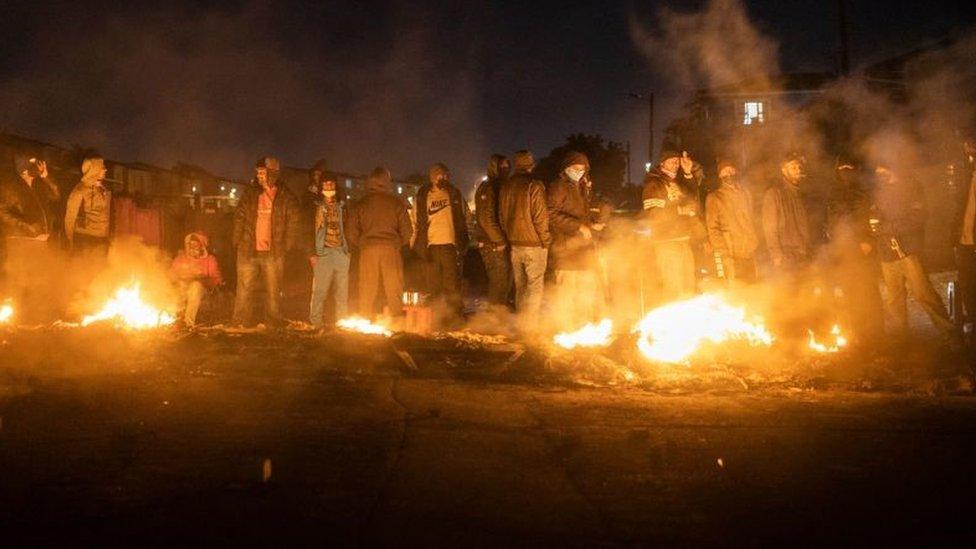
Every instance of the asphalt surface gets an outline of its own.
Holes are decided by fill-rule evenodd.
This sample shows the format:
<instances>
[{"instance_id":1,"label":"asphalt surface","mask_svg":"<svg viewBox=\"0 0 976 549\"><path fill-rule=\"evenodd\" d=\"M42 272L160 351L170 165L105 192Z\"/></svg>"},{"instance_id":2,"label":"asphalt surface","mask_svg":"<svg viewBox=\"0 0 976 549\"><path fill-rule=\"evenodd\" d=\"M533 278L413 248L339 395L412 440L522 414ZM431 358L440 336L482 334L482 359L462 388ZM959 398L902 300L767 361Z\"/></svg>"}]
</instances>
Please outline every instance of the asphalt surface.
<instances>
[{"instance_id":1,"label":"asphalt surface","mask_svg":"<svg viewBox=\"0 0 976 549\"><path fill-rule=\"evenodd\" d=\"M542 545L583 546L817 544L971 542L976 536L973 499L976 477L976 398L832 390L748 390L670 395L638 388L589 388L530 375L464 374L418 353L418 371L409 370L381 339L339 336L321 338L254 334L191 336L124 335L106 329L0 333L0 536L10 544L57 542L156 545L201 543L481 546Z\"/></svg>"}]
</instances>

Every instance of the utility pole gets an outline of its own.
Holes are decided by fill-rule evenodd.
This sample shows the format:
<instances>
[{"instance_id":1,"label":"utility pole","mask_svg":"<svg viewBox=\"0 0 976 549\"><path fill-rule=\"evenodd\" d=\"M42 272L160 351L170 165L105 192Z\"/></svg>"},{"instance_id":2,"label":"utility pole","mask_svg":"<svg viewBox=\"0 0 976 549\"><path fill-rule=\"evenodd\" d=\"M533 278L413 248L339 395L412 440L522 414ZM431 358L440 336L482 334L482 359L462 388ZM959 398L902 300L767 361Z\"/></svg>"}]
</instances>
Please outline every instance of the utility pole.
<instances>
[{"instance_id":1,"label":"utility pole","mask_svg":"<svg viewBox=\"0 0 976 549\"><path fill-rule=\"evenodd\" d=\"M626 176L627 174L626 186L628 186L632 183L631 170L631 144L630 140L626 140Z\"/></svg>"},{"instance_id":2,"label":"utility pole","mask_svg":"<svg viewBox=\"0 0 976 549\"><path fill-rule=\"evenodd\" d=\"M648 156L647 161L653 163L654 161L654 92L648 92L646 95L632 92L627 95L635 99L642 100L647 100L648 104Z\"/></svg>"}]
</instances>

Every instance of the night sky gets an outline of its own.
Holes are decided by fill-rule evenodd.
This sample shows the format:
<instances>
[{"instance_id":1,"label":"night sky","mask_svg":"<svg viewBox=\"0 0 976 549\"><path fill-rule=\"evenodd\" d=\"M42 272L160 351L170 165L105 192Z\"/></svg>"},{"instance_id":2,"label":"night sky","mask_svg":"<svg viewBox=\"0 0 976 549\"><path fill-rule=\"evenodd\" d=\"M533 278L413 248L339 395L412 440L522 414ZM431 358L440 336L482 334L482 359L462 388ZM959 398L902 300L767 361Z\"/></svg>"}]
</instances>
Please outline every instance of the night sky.
<instances>
[{"instance_id":1,"label":"night sky","mask_svg":"<svg viewBox=\"0 0 976 549\"><path fill-rule=\"evenodd\" d=\"M575 132L598 133L612 140L631 141L637 164L645 161L647 106L627 93L654 90L658 98L657 135L690 91L688 84L669 81L661 67L636 48L631 30L636 23L652 31L661 5L680 11L698 10L705 2L400 2L166 2L164 7L133 0L120 7L99 2L7 2L0 9L6 28L0 35L0 126L9 131L65 145L93 145L109 158L146 161L168 167L180 159L235 178L248 175L257 156L277 153L287 165L306 166L323 156L338 170L360 172L385 163L401 176L442 160L454 168L457 182L470 188L488 154L528 147L541 156ZM849 1L853 64L857 65L899 53L971 26L976 18L970 2ZM836 71L836 3L831 1L759 0L746 3L749 19L778 45L782 71Z\"/></svg>"}]
</instances>

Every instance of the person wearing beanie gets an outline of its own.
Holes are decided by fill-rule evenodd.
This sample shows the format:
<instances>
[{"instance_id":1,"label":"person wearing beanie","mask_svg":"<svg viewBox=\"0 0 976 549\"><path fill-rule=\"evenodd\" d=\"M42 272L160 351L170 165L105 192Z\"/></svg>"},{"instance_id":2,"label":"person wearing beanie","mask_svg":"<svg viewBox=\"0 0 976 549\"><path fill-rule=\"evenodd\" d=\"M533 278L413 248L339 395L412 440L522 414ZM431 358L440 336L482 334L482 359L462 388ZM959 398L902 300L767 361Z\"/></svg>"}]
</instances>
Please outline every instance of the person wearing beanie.
<instances>
[{"instance_id":1,"label":"person wearing beanie","mask_svg":"<svg viewBox=\"0 0 976 549\"><path fill-rule=\"evenodd\" d=\"M545 185L533 175L535 164L532 154L525 149L514 154L515 174L502 183L499 191L498 208L499 223L510 247L511 265L515 290L515 302L521 328L526 331L537 330L544 290L544 281L548 260L548 249L552 241L546 197Z\"/></svg>"},{"instance_id":2,"label":"person wearing beanie","mask_svg":"<svg viewBox=\"0 0 976 549\"><path fill-rule=\"evenodd\" d=\"M296 248L301 235L302 215L298 200L288 188L280 184L281 166L276 157L262 157L255 164L255 183L244 192L238 204L234 218L234 244L237 254L237 291L234 305L233 324L244 325L252 322L253 310L253 298L260 277L265 281L266 299L265 314L272 325L283 325L280 309L280 295L283 282L284 260L287 251Z\"/></svg>"},{"instance_id":3,"label":"person wearing beanie","mask_svg":"<svg viewBox=\"0 0 976 549\"><path fill-rule=\"evenodd\" d=\"M720 160L718 164L719 185L707 195L705 206L705 219L709 243L713 251L717 275L729 282L756 282L757 276L754 255L759 243L753 213L753 204L751 195L740 180L735 165L727 160Z\"/></svg>"},{"instance_id":4,"label":"person wearing beanie","mask_svg":"<svg viewBox=\"0 0 976 549\"><path fill-rule=\"evenodd\" d=\"M349 270L351 261L346 235L346 210L344 201L338 191L336 179L327 174L324 164L320 161L312 170L313 188L317 190L318 195L311 204L308 228L306 232L307 252L313 273L313 279L310 303L310 323L318 328L323 326L323 307L331 288L334 302L333 319L337 321L346 317L348 312L348 292Z\"/></svg>"},{"instance_id":5,"label":"person wearing beanie","mask_svg":"<svg viewBox=\"0 0 976 549\"><path fill-rule=\"evenodd\" d=\"M693 166L689 155L666 150L662 153L659 165L648 172L645 177L642 195L643 219L649 231L650 246L656 268L657 279L661 286L661 300L667 302L685 298L694 294L696 285L695 258L691 241L703 238L704 230L699 217L700 204L694 179L690 172Z\"/></svg>"},{"instance_id":6,"label":"person wearing beanie","mask_svg":"<svg viewBox=\"0 0 976 549\"><path fill-rule=\"evenodd\" d=\"M507 241L500 224L498 216L498 197L501 185L510 175L510 162L504 155L494 154L489 159L486 178L476 189L476 237L488 280L488 301L492 306L503 307L507 306L512 287L511 268L507 250Z\"/></svg>"},{"instance_id":7,"label":"person wearing beanie","mask_svg":"<svg viewBox=\"0 0 976 549\"><path fill-rule=\"evenodd\" d=\"M378 167L373 170L366 181L366 195L350 207L345 229L348 245L358 253L358 308L361 315L371 318L375 315L375 301L381 285L387 315L400 316L403 312L404 270L402 248L408 246L413 236L413 228L405 202L392 192L392 180L390 172L386 168Z\"/></svg>"},{"instance_id":8,"label":"person wearing beanie","mask_svg":"<svg viewBox=\"0 0 976 549\"><path fill-rule=\"evenodd\" d=\"M26 237L33 238L55 234L60 224L54 210L61 196L58 186L49 176L47 162L21 154L14 156L14 174L3 173L0 183L0 235L7 237Z\"/></svg>"},{"instance_id":9,"label":"person wearing beanie","mask_svg":"<svg viewBox=\"0 0 976 549\"><path fill-rule=\"evenodd\" d=\"M807 264L811 254L811 232L808 212L800 186L804 178L804 159L799 153L789 152L780 164L780 181L766 190L762 205L762 224L766 245L774 271L781 275L790 275Z\"/></svg>"},{"instance_id":10,"label":"person wearing beanie","mask_svg":"<svg viewBox=\"0 0 976 549\"><path fill-rule=\"evenodd\" d=\"M443 163L435 163L428 169L428 181L418 189L416 200L416 236L413 249L424 262L427 294L434 300L441 301L446 308L449 322L457 320L463 313L460 288L461 276L460 263L467 249L468 239L467 220L470 216L467 204L458 188L451 183L449 170Z\"/></svg>"},{"instance_id":11,"label":"person wearing beanie","mask_svg":"<svg viewBox=\"0 0 976 549\"><path fill-rule=\"evenodd\" d=\"M550 257L555 274L556 294L555 312L560 329L570 329L575 326L602 318L605 311L595 244L596 235L604 229L604 225L591 220L589 196L584 187L584 178L591 167L585 154L570 150L563 158L559 175L547 188L547 204L551 230L553 235Z\"/></svg>"},{"instance_id":12,"label":"person wearing beanie","mask_svg":"<svg viewBox=\"0 0 976 549\"><path fill-rule=\"evenodd\" d=\"M66 240L70 249L75 253L91 253L97 256L105 256L108 252L112 219L112 191L104 186L104 179L107 172L104 159L94 156L85 159L81 166L82 175L80 181L71 192L67 200L64 224Z\"/></svg>"},{"instance_id":13,"label":"person wearing beanie","mask_svg":"<svg viewBox=\"0 0 976 549\"><path fill-rule=\"evenodd\" d=\"M171 276L175 280L183 313L183 322L186 327L191 328L195 326L198 312L204 298L209 291L224 284L216 257L209 253L208 248L209 243L206 235L200 232L193 232L184 237L184 247L173 260L170 269Z\"/></svg>"}]
</instances>

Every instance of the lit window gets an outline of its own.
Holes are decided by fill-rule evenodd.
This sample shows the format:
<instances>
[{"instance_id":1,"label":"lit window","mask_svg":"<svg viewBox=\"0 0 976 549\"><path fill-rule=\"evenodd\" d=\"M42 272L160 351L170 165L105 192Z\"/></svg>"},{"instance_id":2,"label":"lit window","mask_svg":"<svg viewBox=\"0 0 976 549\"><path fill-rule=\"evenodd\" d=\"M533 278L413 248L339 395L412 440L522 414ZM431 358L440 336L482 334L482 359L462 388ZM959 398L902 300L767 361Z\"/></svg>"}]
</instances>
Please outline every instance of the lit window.
<instances>
[{"instance_id":1,"label":"lit window","mask_svg":"<svg viewBox=\"0 0 976 549\"><path fill-rule=\"evenodd\" d=\"M397 188L398 195L399 194L403 194L403 187L398 185Z\"/></svg>"},{"instance_id":2,"label":"lit window","mask_svg":"<svg viewBox=\"0 0 976 549\"><path fill-rule=\"evenodd\" d=\"M351 188L353 187L353 183L351 179L346 179L345 184L347 188Z\"/></svg>"},{"instance_id":3,"label":"lit window","mask_svg":"<svg viewBox=\"0 0 976 549\"><path fill-rule=\"evenodd\" d=\"M764 106L763 102L744 102L744 116L743 125L764 124Z\"/></svg>"}]
</instances>

